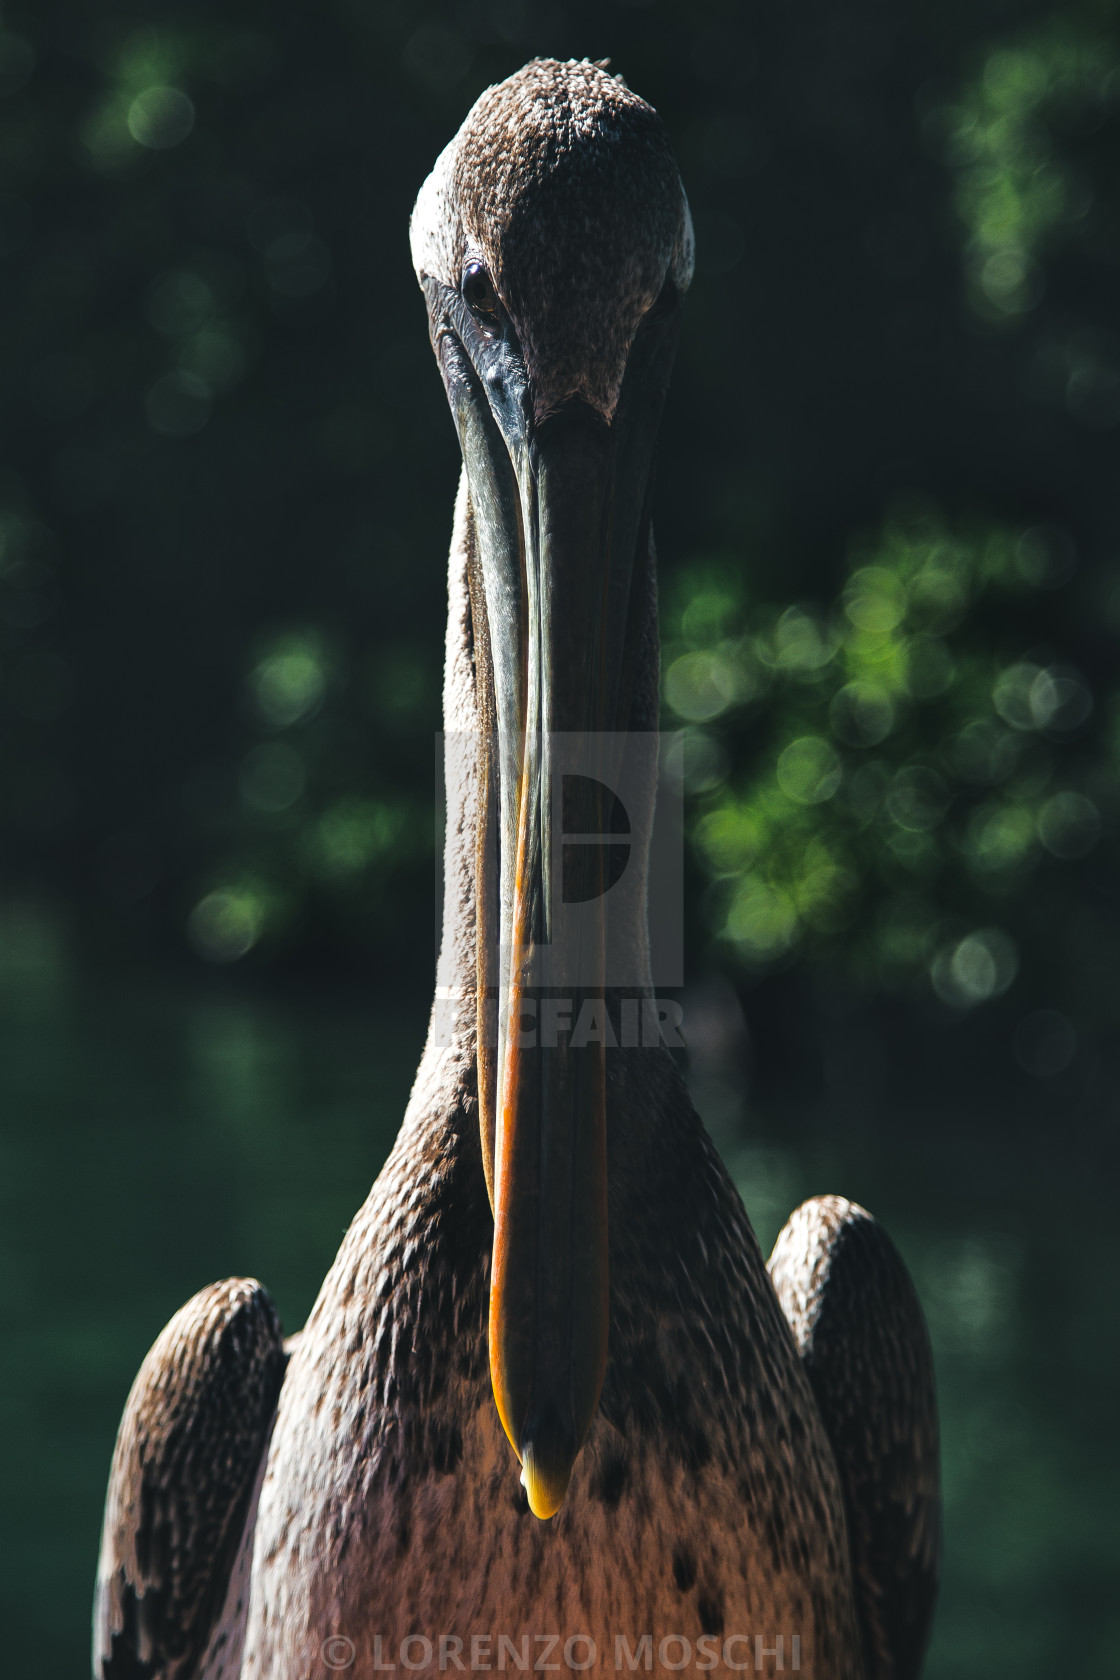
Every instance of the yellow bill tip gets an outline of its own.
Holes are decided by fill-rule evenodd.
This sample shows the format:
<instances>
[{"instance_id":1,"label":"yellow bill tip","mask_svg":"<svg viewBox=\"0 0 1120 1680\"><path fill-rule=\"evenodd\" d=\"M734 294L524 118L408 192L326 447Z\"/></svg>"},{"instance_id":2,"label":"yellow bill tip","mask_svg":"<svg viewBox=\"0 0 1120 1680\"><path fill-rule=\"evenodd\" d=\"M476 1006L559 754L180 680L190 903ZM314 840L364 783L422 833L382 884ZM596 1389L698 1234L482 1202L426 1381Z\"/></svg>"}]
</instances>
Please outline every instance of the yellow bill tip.
<instances>
[{"instance_id":1,"label":"yellow bill tip","mask_svg":"<svg viewBox=\"0 0 1120 1680\"><path fill-rule=\"evenodd\" d=\"M524 1448L521 1481L526 1491L530 1509L537 1518L545 1520L555 1515L563 1503L570 1482L572 1465L558 1462L546 1466L530 1444Z\"/></svg>"}]
</instances>

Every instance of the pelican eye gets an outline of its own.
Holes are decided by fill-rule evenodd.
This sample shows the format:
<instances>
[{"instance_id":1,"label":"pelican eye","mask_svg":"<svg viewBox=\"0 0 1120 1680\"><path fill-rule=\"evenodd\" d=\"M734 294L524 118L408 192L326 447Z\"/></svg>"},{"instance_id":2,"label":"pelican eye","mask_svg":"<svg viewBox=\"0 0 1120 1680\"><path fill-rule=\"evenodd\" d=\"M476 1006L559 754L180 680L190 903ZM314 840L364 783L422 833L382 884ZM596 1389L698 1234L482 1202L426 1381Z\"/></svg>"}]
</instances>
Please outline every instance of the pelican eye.
<instances>
[{"instance_id":1,"label":"pelican eye","mask_svg":"<svg viewBox=\"0 0 1120 1680\"><path fill-rule=\"evenodd\" d=\"M488 326L496 326L499 321L499 307L496 293L487 270L482 264L474 263L465 268L461 285L462 296L474 315Z\"/></svg>"}]
</instances>

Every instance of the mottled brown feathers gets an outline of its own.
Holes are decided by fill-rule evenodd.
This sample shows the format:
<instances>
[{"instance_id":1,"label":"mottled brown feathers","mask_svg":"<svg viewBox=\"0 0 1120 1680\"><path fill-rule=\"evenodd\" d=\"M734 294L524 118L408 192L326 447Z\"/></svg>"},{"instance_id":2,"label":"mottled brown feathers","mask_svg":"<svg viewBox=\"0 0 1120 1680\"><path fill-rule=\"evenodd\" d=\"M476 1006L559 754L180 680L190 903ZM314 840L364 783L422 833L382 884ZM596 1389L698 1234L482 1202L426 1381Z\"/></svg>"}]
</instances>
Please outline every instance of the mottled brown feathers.
<instances>
[{"instance_id":1,"label":"mottled brown feathers","mask_svg":"<svg viewBox=\"0 0 1120 1680\"><path fill-rule=\"evenodd\" d=\"M862 1680L840 1485L811 1393L739 1198L665 1054L621 1050L610 1058L611 1355L602 1402L561 1512L547 1524L531 1517L494 1407L487 1366L486 1305L492 1225L483 1178L470 1056L426 1054L403 1133L331 1270L285 1381L257 1529L257 1571L246 1648L246 1675L298 1674L299 1653L342 1635L354 1645L353 1673L374 1680L379 1636L393 1652L408 1634L589 1633L599 1644L594 1674L613 1673L614 1635L771 1632L801 1639L800 1672L810 1680Z\"/></svg>"},{"instance_id":2,"label":"mottled brown feathers","mask_svg":"<svg viewBox=\"0 0 1120 1680\"><path fill-rule=\"evenodd\" d=\"M229 1279L201 1290L167 1324L143 1362L126 1403L115 1448L103 1530L94 1625L94 1671L100 1680L190 1680L224 1597L286 1364L279 1321L269 1295L254 1279Z\"/></svg>"},{"instance_id":3,"label":"mottled brown feathers","mask_svg":"<svg viewBox=\"0 0 1120 1680\"><path fill-rule=\"evenodd\" d=\"M932 1354L921 1308L907 1270L885 1230L861 1207L835 1195L808 1201L793 1214L778 1239L770 1263L771 1276L794 1335L836 1458L844 1491L869 1680L914 1680L920 1671L936 1599L940 1546L940 1500L938 1426Z\"/></svg>"}]
</instances>

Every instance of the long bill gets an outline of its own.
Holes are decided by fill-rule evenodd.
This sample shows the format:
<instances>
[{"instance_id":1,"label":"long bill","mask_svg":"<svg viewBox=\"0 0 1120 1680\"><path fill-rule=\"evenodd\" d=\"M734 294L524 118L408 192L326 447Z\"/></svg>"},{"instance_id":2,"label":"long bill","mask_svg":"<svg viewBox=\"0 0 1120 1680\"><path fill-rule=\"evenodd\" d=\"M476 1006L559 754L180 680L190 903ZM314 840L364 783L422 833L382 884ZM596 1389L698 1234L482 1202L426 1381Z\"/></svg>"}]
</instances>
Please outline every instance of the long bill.
<instances>
[{"instance_id":1,"label":"long bill","mask_svg":"<svg viewBox=\"0 0 1120 1680\"><path fill-rule=\"evenodd\" d=\"M533 417L532 394L512 335L483 332L456 292L428 282L433 337L460 435L472 508L471 594L480 700L480 842L477 862L479 1086L483 1154L495 1223L489 1318L490 1370L499 1416L519 1460L531 1510L544 1519L558 1511L599 1401L607 1363L609 1308L607 1197L606 966L610 908L606 845L593 842L610 831L614 741L627 728L640 655L630 595L635 557L648 542L653 451L675 340L675 318L640 329L612 421L577 400L539 423Z\"/></svg>"}]
</instances>

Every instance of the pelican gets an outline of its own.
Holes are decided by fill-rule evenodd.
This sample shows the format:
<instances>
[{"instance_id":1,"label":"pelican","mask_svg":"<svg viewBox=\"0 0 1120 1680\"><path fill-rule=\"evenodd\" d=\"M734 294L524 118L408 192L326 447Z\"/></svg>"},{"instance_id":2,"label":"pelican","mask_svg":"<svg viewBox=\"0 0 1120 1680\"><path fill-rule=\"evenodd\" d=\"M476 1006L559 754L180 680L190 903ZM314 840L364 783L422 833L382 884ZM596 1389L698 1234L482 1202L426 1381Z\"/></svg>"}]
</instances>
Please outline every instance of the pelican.
<instances>
[{"instance_id":1,"label":"pelican","mask_svg":"<svg viewBox=\"0 0 1120 1680\"><path fill-rule=\"evenodd\" d=\"M603 64L536 60L480 97L420 191L411 224L412 255L464 460L450 554L444 702L448 801L443 934L431 1028L396 1145L348 1231L304 1329L287 1344L269 1297L254 1279L207 1287L172 1319L143 1363L122 1416L107 1496L94 1617L94 1671L100 1680L299 1680L341 1671L370 1680L389 1671L794 1672L820 1680L907 1680L920 1672L940 1555L938 1445L931 1354L916 1292L889 1237L864 1209L835 1195L809 1201L790 1217L767 1267L741 1202L663 1043L625 1030L652 1001L646 900L659 688L655 569L650 520L654 445L694 257L689 209L660 118ZM624 868L610 861L619 829L611 797L633 743ZM558 845L558 819L583 842Z\"/></svg>"}]
</instances>

